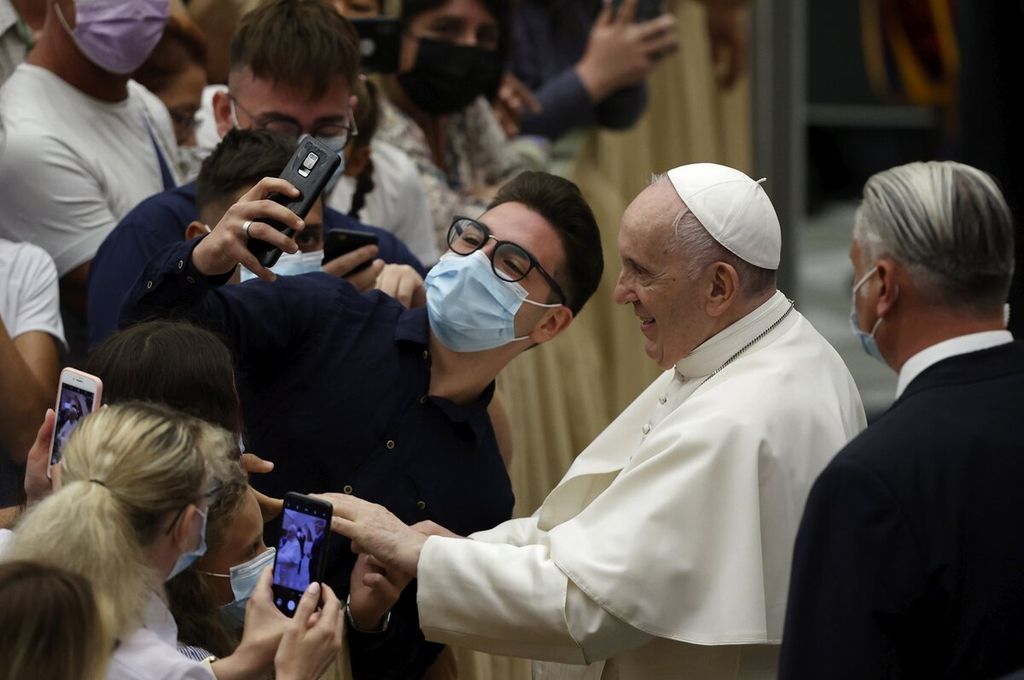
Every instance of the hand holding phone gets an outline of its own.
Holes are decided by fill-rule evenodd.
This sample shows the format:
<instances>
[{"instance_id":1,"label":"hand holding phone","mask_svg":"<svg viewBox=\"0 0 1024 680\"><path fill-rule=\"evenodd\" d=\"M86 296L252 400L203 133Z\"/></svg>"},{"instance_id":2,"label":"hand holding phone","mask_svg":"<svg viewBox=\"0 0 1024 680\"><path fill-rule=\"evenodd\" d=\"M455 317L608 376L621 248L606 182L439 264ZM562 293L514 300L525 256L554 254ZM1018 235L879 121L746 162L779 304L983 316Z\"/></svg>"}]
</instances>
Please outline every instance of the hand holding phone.
<instances>
[{"instance_id":1,"label":"hand holding phone","mask_svg":"<svg viewBox=\"0 0 1024 680\"><path fill-rule=\"evenodd\" d=\"M280 194L272 194L268 199L285 206L300 218L305 218L335 172L341 163L341 158L337 153L313 137L307 137L299 145L288 164L282 172L279 178L286 180L300 191L298 198L289 198ZM269 268L275 265L281 254L280 248L257 238L251 238L248 243L248 249L257 259L262 266ZM273 219L263 219L259 221L271 226L290 238L296 231Z\"/></svg>"},{"instance_id":2,"label":"hand holding phone","mask_svg":"<svg viewBox=\"0 0 1024 680\"><path fill-rule=\"evenodd\" d=\"M273 573L272 590L275 606L288 617L293 616L303 594L311 582L322 582L326 561L330 532L330 525L333 509L329 502L290 492L285 496Z\"/></svg>"},{"instance_id":3,"label":"hand holding phone","mask_svg":"<svg viewBox=\"0 0 1024 680\"><path fill-rule=\"evenodd\" d=\"M50 458L47 474L52 477L52 468L62 460L63 448L72 433L84 417L99 407L102 395L102 381L97 377L68 367L63 369L60 375L60 382L55 409L56 413L56 420L50 445Z\"/></svg>"},{"instance_id":4,"label":"hand holding phone","mask_svg":"<svg viewBox=\"0 0 1024 680\"><path fill-rule=\"evenodd\" d=\"M379 245L379 238L375 234L359 231L338 228L330 230L324 236L324 256L322 261L324 265L341 256L368 245ZM346 277L358 273L368 268L373 261L372 257L346 273Z\"/></svg>"}]
</instances>

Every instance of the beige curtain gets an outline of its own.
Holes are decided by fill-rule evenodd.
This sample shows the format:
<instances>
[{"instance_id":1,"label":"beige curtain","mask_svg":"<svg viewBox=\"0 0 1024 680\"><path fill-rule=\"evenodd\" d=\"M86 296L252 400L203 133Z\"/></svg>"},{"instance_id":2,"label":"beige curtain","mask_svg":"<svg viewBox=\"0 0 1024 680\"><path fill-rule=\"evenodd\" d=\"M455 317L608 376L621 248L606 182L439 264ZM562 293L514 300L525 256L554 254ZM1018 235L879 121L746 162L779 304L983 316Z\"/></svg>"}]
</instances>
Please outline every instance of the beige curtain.
<instances>
[{"instance_id":1,"label":"beige curtain","mask_svg":"<svg viewBox=\"0 0 1024 680\"><path fill-rule=\"evenodd\" d=\"M612 295L619 268L616 242L619 220L627 204L648 184L651 174L690 162L713 161L746 170L751 166L749 87L744 79L732 91L720 92L713 79L703 8L695 2L680 2L677 7L681 50L659 67L650 80L650 102L647 114L635 129L624 133L593 131L586 136L574 167L567 174L578 183L595 212L601 228L606 267L601 287L568 332L553 342L522 355L502 373L498 384L510 416L514 446L510 473L517 499L516 516L528 515L536 509L565 472L574 457L660 372L643 351L642 337L631 308L614 305ZM530 677L529 662L456 649L460 680L522 680Z\"/></svg>"}]
</instances>

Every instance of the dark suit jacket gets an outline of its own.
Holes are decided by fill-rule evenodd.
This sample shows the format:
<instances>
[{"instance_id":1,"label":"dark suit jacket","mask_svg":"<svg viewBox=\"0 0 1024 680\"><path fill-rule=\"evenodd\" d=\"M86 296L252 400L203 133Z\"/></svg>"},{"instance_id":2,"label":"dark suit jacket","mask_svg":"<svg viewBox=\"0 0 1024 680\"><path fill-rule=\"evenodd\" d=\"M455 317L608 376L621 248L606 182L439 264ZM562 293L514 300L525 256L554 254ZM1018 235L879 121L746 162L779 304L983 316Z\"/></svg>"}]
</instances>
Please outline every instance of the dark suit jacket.
<instances>
[{"instance_id":1,"label":"dark suit jacket","mask_svg":"<svg viewBox=\"0 0 1024 680\"><path fill-rule=\"evenodd\" d=\"M946 359L925 370L879 420L847 445L820 475L810 494L796 542L780 666L780 678L995 678L1024 666L1024 343L1015 343Z\"/></svg>"}]
</instances>

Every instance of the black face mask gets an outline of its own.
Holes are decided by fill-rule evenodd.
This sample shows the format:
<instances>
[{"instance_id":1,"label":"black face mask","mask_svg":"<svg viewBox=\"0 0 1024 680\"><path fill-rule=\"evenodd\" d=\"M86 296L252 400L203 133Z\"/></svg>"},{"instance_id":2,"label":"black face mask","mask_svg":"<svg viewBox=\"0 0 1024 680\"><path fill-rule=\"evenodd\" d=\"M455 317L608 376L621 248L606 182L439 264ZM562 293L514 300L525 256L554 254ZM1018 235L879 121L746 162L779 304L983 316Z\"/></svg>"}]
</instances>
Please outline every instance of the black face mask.
<instances>
[{"instance_id":1,"label":"black face mask","mask_svg":"<svg viewBox=\"0 0 1024 680\"><path fill-rule=\"evenodd\" d=\"M495 95L500 84L502 72L501 65L497 52L470 46L464 46L420 37L417 57L412 70L398 74L397 79L404 92L415 105L430 115L443 115L453 113L466 107L481 95L491 98Z\"/></svg>"}]
</instances>

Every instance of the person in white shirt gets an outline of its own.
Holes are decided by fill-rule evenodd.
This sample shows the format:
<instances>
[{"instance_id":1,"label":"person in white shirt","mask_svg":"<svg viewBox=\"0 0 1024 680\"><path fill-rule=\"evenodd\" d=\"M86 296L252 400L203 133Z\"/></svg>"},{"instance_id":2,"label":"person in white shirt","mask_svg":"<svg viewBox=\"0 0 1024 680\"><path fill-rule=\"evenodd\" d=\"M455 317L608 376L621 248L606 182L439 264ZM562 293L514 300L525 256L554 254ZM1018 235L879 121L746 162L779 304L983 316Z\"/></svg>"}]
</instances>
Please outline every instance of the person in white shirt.
<instances>
[{"instance_id":1,"label":"person in white shirt","mask_svg":"<svg viewBox=\"0 0 1024 680\"><path fill-rule=\"evenodd\" d=\"M25 464L25 455L33 441L40 416L54 402L57 388L59 355L64 342L64 331L59 309L57 273L52 260L44 250L28 243L14 243L0 238L0 413L5 414L0 420L0 506L12 505L16 501L18 472L14 466Z\"/></svg>"},{"instance_id":2,"label":"person in white shirt","mask_svg":"<svg viewBox=\"0 0 1024 680\"><path fill-rule=\"evenodd\" d=\"M4 218L0 223L0 237L37 244L53 257L61 282L62 305L80 320L85 318L89 262L105 236L130 209L147 196L175 185L174 163L176 147L167 110L156 97L128 78L158 42L168 15L168 0L57 0L48 4L44 26L29 56L0 89L0 122L3 126L0 159L0 199L4 207ZM70 338L73 351L79 348L75 338Z\"/></svg>"},{"instance_id":3,"label":"person in white shirt","mask_svg":"<svg viewBox=\"0 0 1024 680\"><path fill-rule=\"evenodd\" d=\"M45 17L46 3L42 0L0 0L0 86L12 74L18 64L22 63L33 44L36 34L41 28Z\"/></svg>"},{"instance_id":4,"label":"person in white shirt","mask_svg":"<svg viewBox=\"0 0 1024 680\"><path fill-rule=\"evenodd\" d=\"M106 676L107 680L201 680L263 677L273 667L279 680L314 680L339 651L343 633L340 603L328 586L308 588L293 620L278 612L271 601L269 568L263 573L247 609L247 628L236 651L226 658L196 663L176 650L177 628L167 606L163 583L190 566L204 552L207 506L222 482L243 475L236 462L238 441L224 430L159 405L137 402L110 406L83 419L64 452L61 487L22 516L12 537L3 548L2 560L27 560L60 567L84 577L111 612L114 637L118 640ZM322 593L324 606L312 619Z\"/></svg>"},{"instance_id":5,"label":"person in white shirt","mask_svg":"<svg viewBox=\"0 0 1024 680\"><path fill-rule=\"evenodd\" d=\"M777 215L760 185L736 170L710 163L675 168L640 194L623 214L618 243L623 266L615 292L616 301L634 307L649 356L666 371L579 456L536 513L463 539L434 526L407 527L382 508L349 496L334 495L334 528L392 570L416 577L420 624L427 638L494 653L536 659L535 677L664 680L683 678L774 678L785 607L791 554L801 508L812 482L834 453L866 425L858 390L840 357L774 285L782 243Z\"/></svg>"},{"instance_id":6,"label":"person in white shirt","mask_svg":"<svg viewBox=\"0 0 1024 680\"><path fill-rule=\"evenodd\" d=\"M345 151L345 172L327 196L326 205L366 223L380 227L394 234L405 243L417 258L428 268L438 260L439 255L430 211L419 172L410 158L395 146L374 137L380 114L379 94L373 81L359 81L353 90L359 101L354 113L359 133Z\"/></svg>"}]
</instances>

